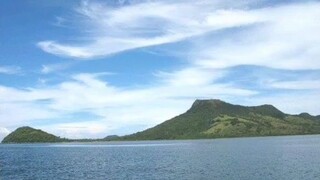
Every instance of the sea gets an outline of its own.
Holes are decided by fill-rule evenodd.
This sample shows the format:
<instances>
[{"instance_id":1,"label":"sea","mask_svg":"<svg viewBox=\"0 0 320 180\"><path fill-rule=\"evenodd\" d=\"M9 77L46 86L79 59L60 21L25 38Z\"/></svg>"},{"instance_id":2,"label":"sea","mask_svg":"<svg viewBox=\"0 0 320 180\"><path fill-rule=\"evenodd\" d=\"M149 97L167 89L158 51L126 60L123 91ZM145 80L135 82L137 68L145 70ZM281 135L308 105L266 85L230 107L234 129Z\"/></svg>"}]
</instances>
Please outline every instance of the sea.
<instances>
[{"instance_id":1,"label":"sea","mask_svg":"<svg viewBox=\"0 0 320 180\"><path fill-rule=\"evenodd\" d=\"M121 142L73 143L35 144L0 144L0 180L54 180L65 179L84 180L129 179L146 180L150 179L195 180L221 180L225 179L244 180L276 180L280 179L295 180L316 180L320 179L320 135L306 135L300 136L262 137L198 140L141 141Z\"/></svg>"}]
</instances>

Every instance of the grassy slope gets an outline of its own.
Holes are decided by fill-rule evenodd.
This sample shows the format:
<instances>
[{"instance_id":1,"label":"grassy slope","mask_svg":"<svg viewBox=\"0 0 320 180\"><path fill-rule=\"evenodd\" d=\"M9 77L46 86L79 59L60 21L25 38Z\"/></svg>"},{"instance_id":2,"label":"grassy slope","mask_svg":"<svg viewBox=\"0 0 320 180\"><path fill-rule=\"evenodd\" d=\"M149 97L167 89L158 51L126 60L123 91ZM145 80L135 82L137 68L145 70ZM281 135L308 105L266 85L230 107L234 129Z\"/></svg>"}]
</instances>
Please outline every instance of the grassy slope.
<instances>
[{"instance_id":1,"label":"grassy slope","mask_svg":"<svg viewBox=\"0 0 320 180\"><path fill-rule=\"evenodd\" d=\"M123 140L142 140L165 139L187 139L206 138L229 137L256 136L281 135L308 134L313 134L320 133L320 120L314 116L307 117L306 114L293 116L294 115L288 115L283 113L271 105L265 105L253 107L248 107L230 104L217 100L197 100L190 109L185 113L147 130L120 138Z\"/></svg>"}]
</instances>

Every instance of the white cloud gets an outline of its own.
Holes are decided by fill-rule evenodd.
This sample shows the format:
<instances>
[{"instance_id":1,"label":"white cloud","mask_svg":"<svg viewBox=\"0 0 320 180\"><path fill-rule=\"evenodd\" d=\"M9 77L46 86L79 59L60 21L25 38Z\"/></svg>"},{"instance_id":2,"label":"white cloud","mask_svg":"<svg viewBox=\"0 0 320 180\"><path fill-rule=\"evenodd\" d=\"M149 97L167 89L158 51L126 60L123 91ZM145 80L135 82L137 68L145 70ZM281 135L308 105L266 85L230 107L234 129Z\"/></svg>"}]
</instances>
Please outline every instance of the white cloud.
<instances>
[{"instance_id":1,"label":"white cloud","mask_svg":"<svg viewBox=\"0 0 320 180\"><path fill-rule=\"evenodd\" d=\"M0 141L2 139L10 133L10 132L7 128L1 127L0 128Z\"/></svg>"},{"instance_id":2,"label":"white cloud","mask_svg":"<svg viewBox=\"0 0 320 180\"><path fill-rule=\"evenodd\" d=\"M320 39L317 35L320 30L320 2L315 2L311 3L303 3L264 8L251 11L263 23L244 29L235 30L233 33L223 34L218 38L214 36L201 43L196 44L191 56L194 62L198 65L206 67L219 68L223 68L240 65L256 65L281 69L320 69L320 63L319 59L320 53L319 49L320 45Z\"/></svg>"},{"instance_id":3,"label":"white cloud","mask_svg":"<svg viewBox=\"0 0 320 180\"><path fill-rule=\"evenodd\" d=\"M37 120L48 119L57 116L58 114L52 110L43 105L38 104L34 102L29 102L24 100L20 100L23 102L15 102L5 103L1 102L0 105L0 122L3 126L7 127L22 126L29 124L33 121Z\"/></svg>"},{"instance_id":4,"label":"white cloud","mask_svg":"<svg viewBox=\"0 0 320 180\"><path fill-rule=\"evenodd\" d=\"M42 65L41 71L39 71L43 74L48 74L54 72L63 70L71 66L71 64L64 63L61 63L57 64L50 64Z\"/></svg>"},{"instance_id":5,"label":"white cloud","mask_svg":"<svg viewBox=\"0 0 320 180\"><path fill-rule=\"evenodd\" d=\"M89 1L85 1L75 11L81 15L77 21L82 22L79 28L88 33L85 39L90 40L80 44L73 42L66 43L48 40L39 42L38 46L45 51L56 55L86 59L113 54L137 48L160 45L179 41L190 40L190 38L205 39L201 41L196 41L195 45L185 54L184 58L189 58L193 64L205 67L218 68L225 68L240 65L255 65L286 69L320 69L320 63L318 59L320 50L320 39L317 35L320 30L320 2L290 3L267 7L260 4L261 8L247 8L251 5L258 5L257 1L236 2L226 1L195 1L183 0L181 1L142 1L123 6L115 7ZM234 33L228 33L229 29L234 29Z\"/></svg>"},{"instance_id":6,"label":"white cloud","mask_svg":"<svg viewBox=\"0 0 320 180\"><path fill-rule=\"evenodd\" d=\"M307 93L303 91L299 93L295 92L290 92L275 94L269 94L265 96L254 96L250 98L240 100L239 103L247 105L252 105L271 104L278 108L282 111L286 113L293 114L298 114L302 112L306 112L311 114L314 115L319 115L320 103L319 105L318 99L320 99L320 95L319 90L314 90L316 91L307 92Z\"/></svg>"},{"instance_id":7,"label":"white cloud","mask_svg":"<svg viewBox=\"0 0 320 180\"><path fill-rule=\"evenodd\" d=\"M272 82L269 84L267 85L273 88L285 89L300 90L320 90L320 81L318 80L300 80L296 81L280 81Z\"/></svg>"},{"instance_id":8,"label":"white cloud","mask_svg":"<svg viewBox=\"0 0 320 180\"><path fill-rule=\"evenodd\" d=\"M38 45L42 50L56 55L80 58L91 58L99 56L103 56L128 50L138 48L158 45L180 41L192 37L202 35L208 32L221 29L246 25L257 22L258 18L246 11L240 10L216 9L220 3L212 1L195 2L189 0L187 4L183 1L169 2L149 2L139 3L128 6L123 6L119 8L107 6L102 4L85 2L76 11L83 16L81 21L86 23L83 28L88 32L88 38L91 42L80 45L55 42L50 40L39 42Z\"/></svg>"},{"instance_id":9,"label":"white cloud","mask_svg":"<svg viewBox=\"0 0 320 180\"><path fill-rule=\"evenodd\" d=\"M20 67L14 66L0 66L0 74L16 74L20 73L21 69Z\"/></svg>"},{"instance_id":10,"label":"white cloud","mask_svg":"<svg viewBox=\"0 0 320 180\"><path fill-rule=\"evenodd\" d=\"M48 132L53 134L57 134L61 137L66 137L70 138L75 139L85 138L92 137L96 138L97 137L101 138L106 136L106 132L110 132L110 130L112 130L105 121L101 121L101 123L98 119L97 121L82 122L66 123L59 123L47 125L34 126L40 129L44 129Z\"/></svg>"},{"instance_id":11,"label":"white cloud","mask_svg":"<svg viewBox=\"0 0 320 180\"><path fill-rule=\"evenodd\" d=\"M59 16L56 16L55 19L55 23L54 21L53 25L61 27L66 27L65 24L67 21L67 19Z\"/></svg>"},{"instance_id":12,"label":"white cloud","mask_svg":"<svg viewBox=\"0 0 320 180\"><path fill-rule=\"evenodd\" d=\"M166 83L167 83L173 86L187 85L190 86L197 86L207 84L209 84L215 80L224 76L225 74L226 73L221 70L213 69L200 68L194 67L190 67L188 68L184 68L184 69L169 73L170 72L161 72L155 73L155 77L156 76Z\"/></svg>"}]
</instances>

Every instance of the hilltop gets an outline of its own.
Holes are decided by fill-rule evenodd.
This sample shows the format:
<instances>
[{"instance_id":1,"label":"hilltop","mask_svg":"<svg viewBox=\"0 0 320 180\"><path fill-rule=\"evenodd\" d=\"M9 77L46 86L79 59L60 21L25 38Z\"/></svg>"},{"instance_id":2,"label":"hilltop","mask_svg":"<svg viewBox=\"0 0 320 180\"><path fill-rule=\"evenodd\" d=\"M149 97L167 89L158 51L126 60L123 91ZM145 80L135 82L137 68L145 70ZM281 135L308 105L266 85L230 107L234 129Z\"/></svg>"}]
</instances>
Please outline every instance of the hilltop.
<instances>
[{"instance_id":1,"label":"hilltop","mask_svg":"<svg viewBox=\"0 0 320 180\"><path fill-rule=\"evenodd\" d=\"M32 128L27 126L25 126L17 129L11 133L3 139L2 143L36 143L55 142L59 142L66 141L66 139L58 137L54 135L48 133L41 130Z\"/></svg>"},{"instance_id":2,"label":"hilltop","mask_svg":"<svg viewBox=\"0 0 320 180\"><path fill-rule=\"evenodd\" d=\"M319 116L311 116L310 114L304 113L297 115L292 115L286 114L271 105L254 106L250 107L230 104L220 100L215 99L213 100L196 100L188 111L182 114L144 131L122 137L123 140L145 140L168 139L188 139L209 138L232 137L259 136L291 135L314 134L320 134L320 120Z\"/></svg>"}]
</instances>

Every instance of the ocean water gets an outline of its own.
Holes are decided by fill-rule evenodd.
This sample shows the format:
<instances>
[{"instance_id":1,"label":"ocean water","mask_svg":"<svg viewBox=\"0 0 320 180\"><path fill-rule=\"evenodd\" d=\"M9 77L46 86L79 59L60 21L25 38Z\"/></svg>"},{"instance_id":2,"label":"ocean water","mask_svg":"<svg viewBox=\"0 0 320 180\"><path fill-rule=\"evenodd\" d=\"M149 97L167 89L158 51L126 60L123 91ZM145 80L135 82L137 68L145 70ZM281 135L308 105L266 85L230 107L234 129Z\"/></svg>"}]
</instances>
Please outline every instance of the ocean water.
<instances>
[{"instance_id":1,"label":"ocean water","mask_svg":"<svg viewBox=\"0 0 320 180\"><path fill-rule=\"evenodd\" d=\"M299 179L320 179L320 135L315 135L306 136L265 137L251 138L239 138L204 140L166 141L147 141L125 142L91 143L34 144L0 145L0 180L39 179L49 180L64 179L135 179L190 179L194 180L203 179L256 179L260 180L267 179L286 179L290 180Z\"/></svg>"}]
</instances>

